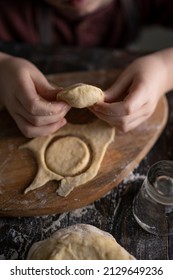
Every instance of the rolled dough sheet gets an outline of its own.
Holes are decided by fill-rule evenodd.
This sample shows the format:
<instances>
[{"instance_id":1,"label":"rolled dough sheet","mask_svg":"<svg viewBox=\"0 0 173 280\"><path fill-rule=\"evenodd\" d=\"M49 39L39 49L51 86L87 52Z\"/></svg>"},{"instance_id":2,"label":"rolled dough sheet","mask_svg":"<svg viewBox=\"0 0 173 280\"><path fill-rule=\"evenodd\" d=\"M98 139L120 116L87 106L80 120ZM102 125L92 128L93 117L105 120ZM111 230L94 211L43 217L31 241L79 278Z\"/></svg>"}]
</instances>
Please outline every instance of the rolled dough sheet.
<instances>
[{"instance_id":1,"label":"rolled dough sheet","mask_svg":"<svg viewBox=\"0 0 173 280\"><path fill-rule=\"evenodd\" d=\"M35 178L29 187L25 190L25 194L29 191L34 190L42 186L51 180L55 180L59 181L59 186L57 190L58 195L62 196L66 196L75 188L84 184L89 181L97 175L99 169L107 148L110 143L114 140L115 130L106 123L98 119L94 122L80 125L71 124L69 123L54 134L44 137L39 137L32 140L21 146L20 148L26 148L31 150L36 158L38 165L38 171ZM70 142L71 140L75 146L71 145Z\"/></svg>"}]
</instances>

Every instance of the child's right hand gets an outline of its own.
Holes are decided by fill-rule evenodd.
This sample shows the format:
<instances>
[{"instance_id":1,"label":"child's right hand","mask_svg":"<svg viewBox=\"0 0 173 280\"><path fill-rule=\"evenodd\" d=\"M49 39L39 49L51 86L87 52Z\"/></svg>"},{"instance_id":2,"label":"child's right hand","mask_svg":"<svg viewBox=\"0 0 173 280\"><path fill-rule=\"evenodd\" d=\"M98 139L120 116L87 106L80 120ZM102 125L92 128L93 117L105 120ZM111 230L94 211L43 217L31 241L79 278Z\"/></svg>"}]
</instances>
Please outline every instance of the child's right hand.
<instances>
[{"instance_id":1,"label":"child's right hand","mask_svg":"<svg viewBox=\"0 0 173 280\"><path fill-rule=\"evenodd\" d=\"M13 57L0 53L0 103L5 106L15 121L19 128L25 136L30 138L40 136L47 135L54 132L66 124L65 116L71 107L63 102L56 102L56 95L59 91L56 87L56 89L50 84L42 73L31 63L24 59Z\"/></svg>"}]
</instances>

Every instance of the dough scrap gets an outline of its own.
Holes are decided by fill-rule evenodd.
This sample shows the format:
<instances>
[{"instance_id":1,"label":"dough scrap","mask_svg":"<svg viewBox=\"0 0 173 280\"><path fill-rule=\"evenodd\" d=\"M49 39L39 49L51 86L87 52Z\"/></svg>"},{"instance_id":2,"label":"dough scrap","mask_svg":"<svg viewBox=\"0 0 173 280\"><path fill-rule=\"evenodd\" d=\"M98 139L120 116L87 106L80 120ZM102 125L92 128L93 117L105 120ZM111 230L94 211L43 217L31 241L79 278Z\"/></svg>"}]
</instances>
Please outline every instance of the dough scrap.
<instances>
[{"instance_id":1,"label":"dough scrap","mask_svg":"<svg viewBox=\"0 0 173 280\"><path fill-rule=\"evenodd\" d=\"M107 232L101 230L94 226L85 224L76 224L59 230L56 232L49 238L45 240L34 243L30 249L28 254L27 259L32 260L134 260L135 258L130 254L121 246L118 244L113 236Z\"/></svg>"},{"instance_id":2,"label":"dough scrap","mask_svg":"<svg viewBox=\"0 0 173 280\"><path fill-rule=\"evenodd\" d=\"M62 100L69 104L71 106L77 108L83 108L91 106L95 104L96 103L105 101L104 100L104 95L103 91L99 88L91 85L81 83L77 83L66 88L62 91L57 94L57 98L58 100Z\"/></svg>"},{"instance_id":3,"label":"dough scrap","mask_svg":"<svg viewBox=\"0 0 173 280\"><path fill-rule=\"evenodd\" d=\"M36 158L38 165L38 170L36 176L31 184L25 191L25 193L38 188L44 185L48 182L54 180L59 181L59 186L57 190L57 194L64 197L68 195L73 189L86 183L92 179L97 175L99 169L107 148L110 143L114 140L115 130L114 128L110 126L105 122L98 119L94 122L80 125L81 124L72 124L68 123L67 125L63 127L55 133L47 136L41 137L36 138L19 147L20 148L26 148L31 150L34 154ZM78 169L74 166L73 162L75 162L75 157L70 157L72 161L69 165L71 166L70 174L74 174L69 176L67 170L65 171L67 175L63 175L51 170L55 167L55 156L59 157L59 154L56 154L55 148L59 141L55 141L59 138L64 138L68 137L74 137L73 140L77 138L78 144L83 142L83 147L84 157L82 161L80 157L78 159L78 150L77 148L76 153L78 160ZM64 152L60 154L61 164L63 164L63 162L69 155L70 149L74 152L73 148L70 144L68 149L64 149ZM51 155L48 163L47 155L50 155L49 151L50 147L52 156ZM62 145L58 146L58 151L61 151ZM63 173L62 170L57 172ZM87 157L87 152L89 154ZM53 144L53 148L51 146Z\"/></svg>"}]
</instances>

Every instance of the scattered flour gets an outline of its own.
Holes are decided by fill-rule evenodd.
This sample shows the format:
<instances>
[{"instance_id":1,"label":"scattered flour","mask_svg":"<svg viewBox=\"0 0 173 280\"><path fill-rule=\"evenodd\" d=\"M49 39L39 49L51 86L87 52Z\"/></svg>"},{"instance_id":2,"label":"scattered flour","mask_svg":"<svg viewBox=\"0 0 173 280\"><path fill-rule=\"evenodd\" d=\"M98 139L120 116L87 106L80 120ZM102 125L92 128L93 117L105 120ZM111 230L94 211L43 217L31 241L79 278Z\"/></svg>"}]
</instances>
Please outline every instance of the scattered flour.
<instances>
[{"instance_id":1,"label":"scattered flour","mask_svg":"<svg viewBox=\"0 0 173 280\"><path fill-rule=\"evenodd\" d=\"M12 143L8 143L8 148L9 152L11 152L15 150L15 145Z\"/></svg>"},{"instance_id":2,"label":"scattered flour","mask_svg":"<svg viewBox=\"0 0 173 280\"><path fill-rule=\"evenodd\" d=\"M4 162L0 165L0 180L1 186L4 186L3 175L3 173L5 169L8 165L9 161L10 161L12 156L10 155L12 154L8 155L8 156Z\"/></svg>"},{"instance_id":3,"label":"scattered flour","mask_svg":"<svg viewBox=\"0 0 173 280\"><path fill-rule=\"evenodd\" d=\"M133 182L137 180L144 180L146 177L146 175L137 173L130 172L130 173L123 181L124 184L126 184L130 182Z\"/></svg>"},{"instance_id":4,"label":"scattered flour","mask_svg":"<svg viewBox=\"0 0 173 280\"><path fill-rule=\"evenodd\" d=\"M59 217L59 218L51 222L50 226L47 227L42 229L43 235L47 235L48 232L52 233L51 234L57 230L57 227L58 229L61 225L61 221L66 218L67 213L65 212L66 213L62 213ZM41 218L47 220L47 216L44 216ZM52 217L54 216L53 214Z\"/></svg>"},{"instance_id":5,"label":"scattered flour","mask_svg":"<svg viewBox=\"0 0 173 280\"><path fill-rule=\"evenodd\" d=\"M68 213L69 212L62 213L56 220L52 220L52 221L49 226L42 230L43 234L43 235L47 235L47 233L52 233L56 231L56 230L62 226L61 223L65 219L66 219L69 214L71 220L78 218L82 218L82 216L85 216L89 210L90 211L95 210L95 206L93 204L82 208L81 208L74 210ZM41 218L43 219L47 219L47 216L45 216ZM56 215L52 215L52 217L54 216Z\"/></svg>"},{"instance_id":6,"label":"scattered flour","mask_svg":"<svg viewBox=\"0 0 173 280\"><path fill-rule=\"evenodd\" d=\"M75 210L70 213L71 217L77 218L81 218L82 216L87 214L88 210L94 210L95 208L95 207L93 204L82 208L80 208Z\"/></svg>"}]
</instances>

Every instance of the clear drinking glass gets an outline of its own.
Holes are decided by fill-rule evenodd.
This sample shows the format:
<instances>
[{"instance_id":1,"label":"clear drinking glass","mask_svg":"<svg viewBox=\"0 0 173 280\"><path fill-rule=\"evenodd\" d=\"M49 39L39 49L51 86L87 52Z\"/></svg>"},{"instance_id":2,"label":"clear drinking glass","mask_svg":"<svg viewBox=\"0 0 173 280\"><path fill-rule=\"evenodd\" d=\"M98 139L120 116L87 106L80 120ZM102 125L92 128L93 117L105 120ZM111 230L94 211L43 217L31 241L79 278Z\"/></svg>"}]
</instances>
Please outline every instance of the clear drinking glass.
<instances>
[{"instance_id":1,"label":"clear drinking glass","mask_svg":"<svg viewBox=\"0 0 173 280\"><path fill-rule=\"evenodd\" d=\"M152 234L165 236L173 234L173 161L162 160L158 162L151 166L149 170L141 188L138 193L134 199L133 204L133 213L136 220L141 227Z\"/></svg>"}]
</instances>

